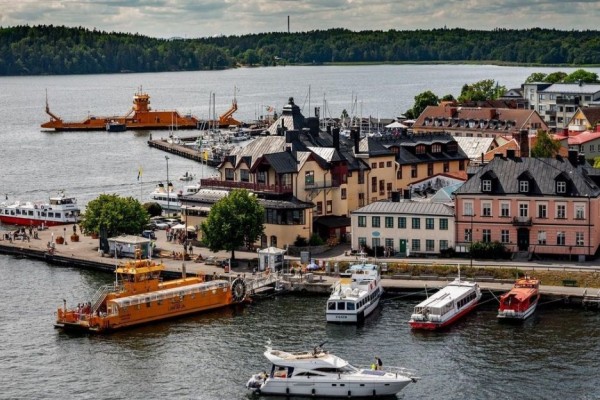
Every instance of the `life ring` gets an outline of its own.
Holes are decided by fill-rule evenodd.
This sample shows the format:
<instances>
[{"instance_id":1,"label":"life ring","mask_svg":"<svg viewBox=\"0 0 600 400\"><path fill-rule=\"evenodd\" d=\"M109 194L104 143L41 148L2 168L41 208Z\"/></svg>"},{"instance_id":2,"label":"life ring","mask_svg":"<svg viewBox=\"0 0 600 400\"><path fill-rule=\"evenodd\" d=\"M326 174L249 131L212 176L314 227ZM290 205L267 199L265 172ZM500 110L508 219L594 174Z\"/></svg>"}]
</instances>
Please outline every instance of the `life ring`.
<instances>
[{"instance_id":1,"label":"life ring","mask_svg":"<svg viewBox=\"0 0 600 400\"><path fill-rule=\"evenodd\" d=\"M246 291L246 284L244 280L240 278L236 278L232 283L231 287L232 295L234 302L238 303L245 299Z\"/></svg>"}]
</instances>

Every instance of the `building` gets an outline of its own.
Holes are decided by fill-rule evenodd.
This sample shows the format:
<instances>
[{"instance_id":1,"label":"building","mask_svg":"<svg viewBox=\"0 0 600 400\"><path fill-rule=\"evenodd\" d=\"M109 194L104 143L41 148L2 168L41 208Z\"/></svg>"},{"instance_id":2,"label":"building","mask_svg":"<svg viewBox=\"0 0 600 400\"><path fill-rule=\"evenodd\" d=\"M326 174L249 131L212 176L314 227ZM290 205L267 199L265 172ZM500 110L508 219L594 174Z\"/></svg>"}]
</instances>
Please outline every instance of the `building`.
<instances>
[{"instance_id":1,"label":"building","mask_svg":"<svg viewBox=\"0 0 600 400\"><path fill-rule=\"evenodd\" d=\"M362 250L368 247L379 252L374 256L397 255L403 256L416 255L437 255L446 250L454 247L454 209L444 204L424 201L401 200L399 201L383 201L375 202L354 211L351 216L352 224L352 249Z\"/></svg>"},{"instance_id":2,"label":"building","mask_svg":"<svg viewBox=\"0 0 600 400\"><path fill-rule=\"evenodd\" d=\"M445 132L453 136L476 137L515 136L527 132L535 133L539 130L548 130L548 126L536 111L524 109L467 107L458 106L452 103L448 103L440 106L428 106L417 119L412 128L414 134L437 132Z\"/></svg>"},{"instance_id":3,"label":"building","mask_svg":"<svg viewBox=\"0 0 600 400\"><path fill-rule=\"evenodd\" d=\"M592 106L600 104L600 84L591 84L580 82L578 83L557 83L553 84L545 83L527 83L523 84L524 97L528 99L530 104L530 109L538 112L551 130L556 131L565 130L579 108Z\"/></svg>"},{"instance_id":4,"label":"building","mask_svg":"<svg viewBox=\"0 0 600 400\"><path fill-rule=\"evenodd\" d=\"M535 254L573 257L582 260L594 257L600 243L600 232L592 222L598 219L600 190L598 186L600 170L593 168L574 152L569 152L569 158L560 157L541 159L516 156L510 151L507 158L499 154L487 164L474 170L468 181L455 191L456 221L456 245L468 248L473 241L484 242L500 241L509 251L526 253L531 257Z\"/></svg>"}]
</instances>

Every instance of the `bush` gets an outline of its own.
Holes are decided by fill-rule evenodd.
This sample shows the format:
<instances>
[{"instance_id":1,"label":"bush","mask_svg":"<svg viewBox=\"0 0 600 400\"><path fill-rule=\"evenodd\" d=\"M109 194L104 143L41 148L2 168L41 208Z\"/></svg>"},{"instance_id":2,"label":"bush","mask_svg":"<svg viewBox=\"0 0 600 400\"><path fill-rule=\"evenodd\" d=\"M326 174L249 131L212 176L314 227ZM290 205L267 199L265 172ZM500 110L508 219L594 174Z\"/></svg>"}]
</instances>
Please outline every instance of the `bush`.
<instances>
[{"instance_id":1,"label":"bush","mask_svg":"<svg viewBox=\"0 0 600 400\"><path fill-rule=\"evenodd\" d=\"M149 215L150 217L161 216L162 214L163 209L162 209L161 205L155 202L147 202L149 203L144 203L143 206Z\"/></svg>"},{"instance_id":2,"label":"bush","mask_svg":"<svg viewBox=\"0 0 600 400\"><path fill-rule=\"evenodd\" d=\"M508 252L504 245L497 241L487 243L481 242L474 242L471 246L471 255L473 258L486 259L508 259L510 256L510 252Z\"/></svg>"},{"instance_id":3,"label":"bush","mask_svg":"<svg viewBox=\"0 0 600 400\"><path fill-rule=\"evenodd\" d=\"M325 243L321 237L315 233L313 233L310 238L309 242L311 246L319 246L324 244Z\"/></svg>"},{"instance_id":4,"label":"bush","mask_svg":"<svg viewBox=\"0 0 600 400\"><path fill-rule=\"evenodd\" d=\"M294 246L299 247L304 247L308 246L308 242L307 238L298 235L294 243Z\"/></svg>"}]
</instances>

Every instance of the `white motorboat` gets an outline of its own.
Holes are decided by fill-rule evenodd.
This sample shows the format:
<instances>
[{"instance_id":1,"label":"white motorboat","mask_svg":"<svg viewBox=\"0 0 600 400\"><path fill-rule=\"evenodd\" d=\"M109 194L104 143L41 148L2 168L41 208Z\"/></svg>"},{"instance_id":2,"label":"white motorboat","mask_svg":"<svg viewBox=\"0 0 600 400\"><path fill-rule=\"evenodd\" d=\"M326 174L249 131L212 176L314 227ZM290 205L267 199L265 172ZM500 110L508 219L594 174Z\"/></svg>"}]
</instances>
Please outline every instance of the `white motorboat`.
<instances>
[{"instance_id":1,"label":"white motorboat","mask_svg":"<svg viewBox=\"0 0 600 400\"><path fill-rule=\"evenodd\" d=\"M379 367L375 369L355 367L343 359L324 351L321 344L310 351L292 353L273 349L268 345L264 355L272 364L269 372L264 372L252 376L246 384L247 388L264 395L307 396L318 397L343 397L348 398L359 397L369 397L369 398L394 396L410 383L417 382L418 378L408 369L396 367Z\"/></svg>"},{"instance_id":2,"label":"white motorboat","mask_svg":"<svg viewBox=\"0 0 600 400\"><path fill-rule=\"evenodd\" d=\"M50 197L48 202L24 202L16 201L10 204L8 201L0 203L0 222L7 224L37 226L53 226L57 225L78 223L81 211L75 198L66 196L62 191L58 195Z\"/></svg>"},{"instance_id":3,"label":"white motorboat","mask_svg":"<svg viewBox=\"0 0 600 400\"><path fill-rule=\"evenodd\" d=\"M150 193L150 199L154 202L158 203L162 208L164 210L172 211L176 211L180 210L181 204L179 200L178 195L175 191L173 187L172 183L169 182L166 189L163 183L159 183L153 192Z\"/></svg>"},{"instance_id":4,"label":"white motorboat","mask_svg":"<svg viewBox=\"0 0 600 400\"><path fill-rule=\"evenodd\" d=\"M334 284L332 292L328 300L326 314L327 322L350 323L354 323L361 322L378 306L383 290L381 283L381 278L378 265L367 263L363 253L361 255L361 263L350 266L346 272L341 274L339 281Z\"/></svg>"},{"instance_id":5,"label":"white motorboat","mask_svg":"<svg viewBox=\"0 0 600 400\"><path fill-rule=\"evenodd\" d=\"M452 282L416 306L409 322L410 326L414 329L434 330L447 327L466 315L476 307L481 297L481 292L479 286L476 282L469 282L460 280L460 270L459 276Z\"/></svg>"},{"instance_id":6,"label":"white motorboat","mask_svg":"<svg viewBox=\"0 0 600 400\"><path fill-rule=\"evenodd\" d=\"M194 179L195 175L191 173L186 171L185 173L178 178L181 181L190 181Z\"/></svg>"}]
</instances>

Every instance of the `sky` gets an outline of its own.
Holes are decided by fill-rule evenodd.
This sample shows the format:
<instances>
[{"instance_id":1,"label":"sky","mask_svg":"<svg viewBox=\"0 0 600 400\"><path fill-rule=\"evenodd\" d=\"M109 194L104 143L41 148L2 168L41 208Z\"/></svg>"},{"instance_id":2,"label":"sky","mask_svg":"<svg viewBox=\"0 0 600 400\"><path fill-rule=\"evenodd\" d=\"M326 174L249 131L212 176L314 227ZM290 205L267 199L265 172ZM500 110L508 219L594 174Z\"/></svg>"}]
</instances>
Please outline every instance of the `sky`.
<instances>
[{"instance_id":1,"label":"sky","mask_svg":"<svg viewBox=\"0 0 600 400\"><path fill-rule=\"evenodd\" d=\"M161 38L181 37L194 38L222 35L228 36L270 32L284 32L288 30L287 17L290 16L290 32L302 32L335 28L346 28L354 31L369 30L406 30L446 28L484 29L488 30L496 28L521 29L538 27L565 30L597 30L600 19L600 0L595 0L0 0L0 27L22 25L62 25L70 27L82 27L109 32L138 33L147 36Z\"/></svg>"}]
</instances>

